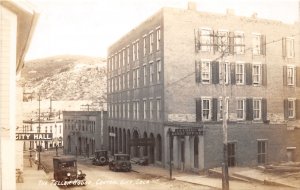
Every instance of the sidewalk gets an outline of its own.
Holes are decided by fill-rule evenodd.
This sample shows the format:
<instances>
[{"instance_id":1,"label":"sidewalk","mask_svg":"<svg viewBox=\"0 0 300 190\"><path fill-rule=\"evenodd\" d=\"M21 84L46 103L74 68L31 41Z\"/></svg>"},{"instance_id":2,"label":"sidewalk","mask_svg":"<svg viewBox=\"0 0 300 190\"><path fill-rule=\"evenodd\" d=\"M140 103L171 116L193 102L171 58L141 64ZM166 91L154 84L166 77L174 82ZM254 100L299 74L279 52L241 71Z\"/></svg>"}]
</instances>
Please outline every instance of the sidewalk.
<instances>
[{"instance_id":1,"label":"sidewalk","mask_svg":"<svg viewBox=\"0 0 300 190\"><path fill-rule=\"evenodd\" d=\"M29 156L24 154L24 162L23 179L23 183L16 183L16 189L19 190L41 190L39 189L48 190L54 190L59 189L57 186L52 184L51 180L51 176L49 176L43 171L45 170L37 170L37 165L32 162L32 167L30 167Z\"/></svg>"},{"instance_id":2,"label":"sidewalk","mask_svg":"<svg viewBox=\"0 0 300 190\"><path fill-rule=\"evenodd\" d=\"M177 170L173 170L172 178L179 181L205 186L217 189L222 189L222 179L220 178L213 177L206 175L205 174L201 175L194 173L184 173ZM274 184L275 185L265 185L260 183L250 182L235 180L230 180L229 185L230 183L230 190L250 190L254 189L269 190L275 190L273 189L280 190L287 190L292 189L294 188L284 187L279 187ZM162 177L166 179L169 179L169 170L165 168L163 168L152 166L145 166L133 165L133 166L132 170L136 172L144 174L153 176Z\"/></svg>"}]
</instances>

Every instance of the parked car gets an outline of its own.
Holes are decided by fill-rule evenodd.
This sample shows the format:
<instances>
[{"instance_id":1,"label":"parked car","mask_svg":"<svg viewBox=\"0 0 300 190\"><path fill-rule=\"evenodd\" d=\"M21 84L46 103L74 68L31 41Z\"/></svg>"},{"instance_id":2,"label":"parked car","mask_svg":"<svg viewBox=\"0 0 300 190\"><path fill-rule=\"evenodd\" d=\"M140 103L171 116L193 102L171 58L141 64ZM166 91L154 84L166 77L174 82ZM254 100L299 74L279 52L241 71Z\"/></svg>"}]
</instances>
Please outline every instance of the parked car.
<instances>
[{"instance_id":1,"label":"parked car","mask_svg":"<svg viewBox=\"0 0 300 190\"><path fill-rule=\"evenodd\" d=\"M131 171L132 165L131 167L130 156L127 154L115 154L113 158L114 159L109 162L109 169L115 171Z\"/></svg>"},{"instance_id":2,"label":"parked car","mask_svg":"<svg viewBox=\"0 0 300 190\"><path fill-rule=\"evenodd\" d=\"M107 150L96 150L95 152L95 156L92 161L92 164L95 165L101 165L99 166L107 165L109 163L108 152Z\"/></svg>"},{"instance_id":3,"label":"parked car","mask_svg":"<svg viewBox=\"0 0 300 190\"><path fill-rule=\"evenodd\" d=\"M57 185L86 185L86 183L85 179L86 175L82 171L77 169L77 161L75 157L71 156L57 156L53 158L54 178L54 183Z\"/></svg>"}]
</instances>

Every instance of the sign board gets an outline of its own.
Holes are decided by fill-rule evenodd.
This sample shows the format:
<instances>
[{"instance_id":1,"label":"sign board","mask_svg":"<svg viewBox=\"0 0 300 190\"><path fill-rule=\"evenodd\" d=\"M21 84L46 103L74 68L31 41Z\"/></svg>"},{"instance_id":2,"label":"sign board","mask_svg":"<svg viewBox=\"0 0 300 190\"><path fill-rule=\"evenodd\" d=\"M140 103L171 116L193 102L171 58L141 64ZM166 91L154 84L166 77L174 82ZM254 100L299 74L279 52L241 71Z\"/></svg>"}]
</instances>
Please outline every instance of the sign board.
<instances>
[{"instance_id":1,"label":"sign board","mask_svg":"<svg viewBox=\"0 0 300 190\"><path fill-rule=\"evenodd\" d=\"M52 140L53 136L53 134L51 133L16 133L16 140L32 140L34 141L39 140Z\"/></svg>"},{"instance_id":2,"label":"sign board","mask_svg":"<svg viewBox=\"0 0 300 190\"><path fill-rule=\"evenodd\" d=\"M115 133L110 132L109 135L110 136L115 137L116 136Z\"/></svg>"},{"instance_id":3,"label":"sign board","mask_svg":"<svg viewBox=\"0 0 300 190\"><path fill-rule=\"evenodd\" d=\"M154 138L138 138L134 139L130 139L129 144L131 146L154 146Z\"/></svg>"},{"instance_id":4,"label":"sign board","mask_svg":"<svg viewBox=\"0 0 300 190\"><path fill-rule=\"evenodd\" d=\"M175 129L174 133L173 131L172 134L174 136L194 136L203 135L203 128L201 127L195 127L191 128L187 128L179 129Z\"/></svg>"}]
</instances>

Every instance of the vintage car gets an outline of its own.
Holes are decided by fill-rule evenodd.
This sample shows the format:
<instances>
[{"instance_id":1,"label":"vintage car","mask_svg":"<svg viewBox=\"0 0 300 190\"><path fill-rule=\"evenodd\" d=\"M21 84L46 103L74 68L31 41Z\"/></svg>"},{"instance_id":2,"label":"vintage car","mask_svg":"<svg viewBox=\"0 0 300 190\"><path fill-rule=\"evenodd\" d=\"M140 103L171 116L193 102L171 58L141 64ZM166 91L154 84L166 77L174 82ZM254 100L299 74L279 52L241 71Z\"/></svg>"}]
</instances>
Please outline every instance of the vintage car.
<instances>
[{"instance_id":1,"label":"vintage car","mask_svg":"<svg viewBox=\"0 0 300 190\"><path fill-rule=\"evenodd\" d=\"M109 162L109 169L115 171L131 171L131 167L130 156L127 154L115 154L113 158L114 159Z\"/></svg>"},{"instance_id":2,"label":"vintage car","mask_svg":"<svg viewBox=\"0 0 300 190\"><path fill-rule=\"evenodd\" d=\"M109 162L108 155L108 151L106 150L96 150L95 152L95 156L92 161L92 164L95 165L101 165L99 166L107 165Z\"/></svg>"},{"instance_id":3,"label":"vintage car","mask_svg":"<svg viewBox=\"0 0 300 190\"><path fill-rule=\"evenodd\" d=\"M71 185L86 185L86 183L85 179L86 175L82 171L77 169L77 160L75 157L71 156L55 156L57 157L53 157L54 178L54 183L57 185L66 185L64 186Z\"/></svg>"}]
</instances>

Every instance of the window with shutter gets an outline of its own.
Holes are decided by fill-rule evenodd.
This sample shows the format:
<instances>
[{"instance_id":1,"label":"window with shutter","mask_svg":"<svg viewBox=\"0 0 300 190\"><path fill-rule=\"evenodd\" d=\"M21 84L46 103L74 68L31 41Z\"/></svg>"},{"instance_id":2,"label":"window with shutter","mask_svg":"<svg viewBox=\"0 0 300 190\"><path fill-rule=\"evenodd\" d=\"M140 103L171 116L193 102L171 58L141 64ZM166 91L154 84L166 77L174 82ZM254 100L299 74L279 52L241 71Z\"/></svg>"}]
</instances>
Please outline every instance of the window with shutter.
<instances>
[{"instance_id":1,"label":"window with shutter","mask_svg":"<svg viewBox=\"0 0 300 190\"><path fill-rule=\"evenodd\" d=\"M202 112L201 114L202 108L201 103L201 99L199 98L200 99L196 99L196 122L198 122L202 121Z\"/></svg>"},{"instance_id":2,"label":"window with shutter","mask_svg":"<svg viewBox=\"0 0 300 190\"><path fill-rule=\"evenodd\" d=\"M246 101L246 120L250 121L253 120L253 99L251 98L247 98Z\"/></svg>"},{"instance_id":3,"label":"window with shutter","mask_svg":"<svg viewBox=\"0 0 300 190\"><path fill-rule=\"evenodd\" d=\"M261 120L262 118L262 99L253 99L253 120Z\"/></svg>"},{"instance_id":4,"label":"window with shutter","mask_svg":"<svg viewBox=\"0 0 300 190\"><path fill-rule=\"evenodd\" d=\"M224 67L225 75L225 84L228 84L229 82L230 70L230 66L229 62L225 62L225 69ZM220 82L218 83L223 84L222 79L223 81L222 70L223 72L222 64L223 63L219 63L219 80Z\"/></svg>"},{"instance_id":5,"label":"window with shutter","mask_svg":"<svg viewBox=\"0 0 300 190\"><path fill-rule=\"evenodd\" d=\"M201 81L203 84L207 84L210 83L211 77L211 62L208 60L202 60L201 63Z\"/></svg>"},{"instance_id":6,"label":"window with shutter","mask_svg":"<svg viewBox=\"0 0 300 190\"><path fill-rule=\"evenodd\" d=\"M294 43L294 39L289 37L287 38L286 39L286 57L289 58L293 58L295 56Z\"/></svg>"},{"instance_id":7,"label":"window with shutter","mask_svg":"<svg viewBox=\"0 0 300 190\"><path fill-rule=\"evenodd\" d=\"M219 30L218 33L218 48L219 52L227 52L225 53L229 52L229 47L228 49L229 45L228 36L228 31L226 30Z\"/></svg>"},{"instance_id":8,"label":"window with shutter","mask_svg":"<svg viewBox=\"0 0 300 190\"><path fill-rule=\"evenodd\" d=\"M288 67L287 65L287 84L288 86L292 86L295 85L295 76L296 78L295 71L295 67L293 65L289 65Z\"/></svg>"},{"instance_id":9,"label":"window with shutter","mask_svg":"<svg viewBox=\"0 0 300 190\"><path fill-rule=\"evenodd\" d=\"M215 61L213 61L212 64L212 83L214 84L218 84L219 82L219 63Z\"/></svg>"},{"instance_id":10,"label":"window with shutter","mask_svg":"<svg viewBox=\"0 0 300 190\"><path fill-rule=\"evenodd\" d=\"M287 110L288 115L288 119L293 119L295 118L296 106L296 99L290 98L289 98L287 102L288 106L287 104L288 112Z\"/></svg>"},{"instance_id":11,"label":"window with shutter","mask_svg":"<svg viewBox=\"0 0 300 190\"><path fill-rule=\"evenodd\" d=\"M261 34L253 34L252 38L252 42L253 48L252 46L253 55L260 55L261 53Z\"/></svg>"},{"instance_id":12,"label":"window with shutter","mask_svg":"<svg viewBox=\"0 0 300 190\"><path fill-rule=\"evenodd\" d=\"M245 99L241 98L237 98L237 120L244 120L245 118Z\"/></svg>"},{"instance_id":13,"label":"window with shutter","mask_svg":"<svg viewBox=\"0 0 300 190\"><path fill-rule=\"evenodd\" d=\"M203 51L210 52L212 47L213 38L212 34L212 30L209 28L202 28L200 31L200 50Z\"/></svg>"},{"instance_id":14,"label":"window with shutter","mask_svg":"<svg viewBox=\"0 0 300 190\"><path fill-rule=\"evenodd\" d=\"M244 84L245 77L244 75L245 71L244 67L244 63L240 62L237 62L235 66L237 67L235 67L235 71L236 75L235 73L236 84L240 85Z\"/></svg>"},{"instance_id":15,"label":"window with shutter","mask_svg":"<svg viewBox=\"0 0 300 190\"><path fill-rule=\"evenodd\" d=\"M262 79L262 73L261 64L259 63L255 63L253 64L252 65L252 83L255 85L260 85L262 82L261 83Z\"/></svg>"},{"instance_id":16,"label":"window with shutter","mask_svg":"<svg viewBox=\"0 0 300 190\"><path fill-rule=\"evenodd\" d=\"M245 44L244 40L245 42L244 32L236 31L234 34L234 53L239 54L244 54L245 52Z\"/></svg>"},{"instance_id":17,"label":"window with shutter","mask_svg":"<svg viewBox=\"0 0 300 190\"><path fill-rule=\"evenodd\" d=\"M218 103L219 107L219 120L223 120L223 101L222 97L220 98L219 99L219 105ZM228 120L229 110L229 99L230 98L226 97L226 105L227 109L226 112L227 110L226 117Z\"/></svg>"},{"instance_id":18,"label":"window with shutter","mask_svg":"<svg viewBox=\"0 0 300 190\"><path fill-rule=\"evenodd\" d=\"M211 119L211 108L212 110L211 99L209 98L201 98L202 103L201 101L202 108L201 113L202 111L202 121L210 121Z\"/></svg>"}]
</instances>

